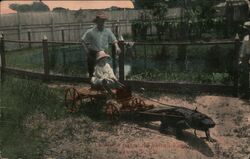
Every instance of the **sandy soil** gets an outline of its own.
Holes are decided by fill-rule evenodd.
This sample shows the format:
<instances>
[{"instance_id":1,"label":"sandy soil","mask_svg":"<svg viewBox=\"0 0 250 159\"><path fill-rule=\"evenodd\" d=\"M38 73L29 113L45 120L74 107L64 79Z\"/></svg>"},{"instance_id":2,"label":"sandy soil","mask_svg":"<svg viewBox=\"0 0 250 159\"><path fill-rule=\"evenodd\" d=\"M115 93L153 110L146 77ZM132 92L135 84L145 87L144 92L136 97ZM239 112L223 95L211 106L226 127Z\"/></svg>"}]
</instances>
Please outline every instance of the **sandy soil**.
<instances>
[{"instance_id":1,"label":"sandy soil","mask_svg":"<svg viewBox=\"0 0 250 159\"><path fill-rule=\"evenodd\" d=\"M112 124L108 121L96 121L87 116L83 115L75 117L73 115L63 119L51 121L47 119L45 115L41 114L35 114L27 119L25 125L28 131L37 130L37 135L41 137L48 142L48 148L44 154L44 158L50 158L67 159L72 158L105 159L129 159L133 158L158 159L216 159L230 158L237 159L250 159L250 104L237 98L203 95L205 96L198 96L192 101L175 97L162 96L154 99L168 104L182 106L193 109L197 107L199 111L211 116L217 124L215 128L211 129L211 136L218 141L214 143L208 142L200 138L205 136L204 132L198 132L198 138L194 135L193 130L185 130L185 139L181 140L175 138L174 131L170 129L166 134L162 134L158 131L159 121L146 126L141 124L122 121L117 124Z\"/></svg>"}]
</instances>

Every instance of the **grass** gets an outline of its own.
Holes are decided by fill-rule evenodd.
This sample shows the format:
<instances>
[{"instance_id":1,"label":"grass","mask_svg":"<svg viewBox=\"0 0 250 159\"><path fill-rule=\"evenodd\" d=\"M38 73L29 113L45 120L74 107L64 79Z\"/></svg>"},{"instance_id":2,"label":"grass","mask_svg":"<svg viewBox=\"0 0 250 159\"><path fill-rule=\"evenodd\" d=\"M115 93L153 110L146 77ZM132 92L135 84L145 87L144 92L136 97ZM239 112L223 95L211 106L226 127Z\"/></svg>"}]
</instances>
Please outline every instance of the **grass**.
<instances>
[{"instance_id":1,"label":"grass","mask_svg":"<svg viewBox=\"0 0 250 159\"><path fill-rule=\"evenodd\" d=\"M58 45L52 45L49 47L50 61L50 68L53 73L58 74L62 74L74 76L84 76L85 72L87 71L86 59L86 54L81 46L72 46L68 45L64 46Z\"/></svg>"},{"instance_id":2,"label":"grass","mask_svg":"<svg viewBox=\"0 0 250 159\"><path fill-rule=\"evenodd\" d=\"M44 150L46 150L46 142L47 142L35 135L37 130L39 133L39 127L32 132L27 130L23 125L26 118L30 115L37 113L41 113L45 114L47 118L51 120L65 117L66 114L63 108L63 100L59 97L64 97L61 90L50 89L45 85L39 81L34 81L12 78L14 77L8 77L4 83L0 85L1 87L1 94L0 99L1 103L1 107L7 107L3 111L3 115L0 121L1 128L0 131L0 151L2 152L2 156L10 158L33 158L31 159L41 158Z\"/></svg>"},{"instance_id":3,"label":"grass","mask_svg":"<svg viewBox=\"0 0 250 159\"><path fill-rule=\"evenodd\" d=\"M48 87L40 81L34 81L7 77L6 82L0 85L1 89L0 94L1 107L5 107L3 115L0 119L0 150L3 156L9 158L27 158L38 159L42 158L47 149L48 141L38 135L44 127L37 125L33 130L28 130L24 125L25 120L30 116L37 113L46 115L46 118L52 121L64 118L68 116L64 108L63 99L63 91L60 89L52 89ZM132 71L127 77L128 79L143 80L159 80L171 82L187 82L198 83L221 84L227 84L231 85L231 76L227 73L209 73L201 71L192 72L184 71L176 71L170 70L164 61L174 61L178 58L178 48L175 46L169 46L165 48L161 46L136 46L136 51L137 58L134 58L129 54L125 56L126 60L130 60L132 64ZM82 48L78 46L65 46L55 45L49 47L50 61L50 65L52 73L59 73L77 76L83 76L86 71L86 60L84 56ZM6 58L7 66L38 71L43 71L43 59L42 48L34 48L11 51L6 52ZM219 52L209 52L212 46L188 46L186 59L216 60L221 61L228 61L226 58L233 46L223 46L215 49ZM104 129L108 130L113 128L108 121L103 113L103 103L99 102L83 105L80 112L70 116L77 117L84 115L89 117L89 122L90 126L94 120L102 123ZM137 65L143 65L143 57L162 63L156 65L161 65L160 69L153 67L144 68ZM195 98L196 94L182 95L167 94L167 96L174 98L183 98L188 101L193 102ZM162 92L145 92L144 96L155 98L162 96ZM65 131L66 136L70 136L73 130L70 126ZM65 56L65 62L63 59Z\"/></svg>"},{"instance_id":4,"label":"grass","mask_svg":"<svg viewBox=\"0 0 250 159\"><path fill-rule=\"evenodd\" d=\"M7 51L6 54L6 64L7 66L22 69L27 69L37 71L43 71L43 69L42 48L30 48L32 49L27 48L25 49L11 51Z\"/></svg>"},{"instance_id":5,"label":"grass","mask_svg":"<svg viewBox=\"0 0 250 159\"><path fill-rule=\"evenodd\" d=\"M56 74L63 74L77 76L84 76L84 72L86 72L87 71L86 66L86 57L84 57L84 53L81 47L77 46L68 46L54 45L53 47L49 45L49 63L51 72L52 72ZM43 55L43 51L41 47L39 48L25 48L17 50L9 51L6 52L6 63L7 67L14 67L14 68L30 70L34 71L43 72L44 66Z\"/></svg>"},{"instance_id":6,"label":"grass","mask_svg":"<svg viewBox=\"0 0 250 159\"><path fill-rule=\"evenodd\" d=\"M217 50L218 51L213 53L217 53L219 57L220 56L224 56L227 55L229 51L234 49L234 45L222 44L218 45L187 45L186 50L187 56L191 58L209 58L211 52L208 51L215 47ZM154 57L158 55L167 57L177 58L178 51L178 47L175 45L166 46L158 45L135 45L136 51L138 57L144 57L145 55L148 57Z\"/></svg>"},{"instance_id":7,"label":"grass","mask_svg":"<svg viewBox=\"0 0 250 159\"><path fill-rule=\"evenodd\" d=\"M48 121L54 122L69 118L76 118L80 117L86 119L87 123L91 125L93 121L97 121L107 125L109 124L106 116L103 112L103 102L86 103L82 105L79 113L69 114L64 107L64 91L60 88L50 88L41 81L36 81L24 79L19 79L12 76L7 76L5 82L0 84L1 89L0 94L0 100L3 113L0 119L0 151L3 157L12 158L22 158L39 159L43 158L50 142L45 138L41 138L41 133L45 127L43 125L43 119L34 119L35 126L24 126L28 118L28 124L32 124L33 118L31 119L32 116L41 114L45 116ZM70 137L71 133L71 127L69 124L69 129L65 128L65 138Z\"/></svg>"},{"instance_id":8,"label":"grass","mask_svg":"<svg viewBox=\"0 0 250 159\"><path fill-rule=\"evenodd\" d=\"M232 78L229 74L229 71L232 70L232 60L233 45L222 45L216 46L212 45L192 46L187 46L186 50L187 54L178 54L178 48L175 46L151 46L135 45L136 52L132 53L127 53L125 57L126 62L132 66L132 70L127 79L134 79L138 80L142 79L147 80L153 80L173 82L203 83L216 84L232 84ZM86 57L81 46L59 45L49 46L50 62L50 73L84 77L87 75L87 70ZM7 52L6 56L7 66L38 71L43 71L43 63L42 48L34 48L32 49L26 49ZM181 66L185 64L185 66Z\"/></svg>"},{"instance_id":9,"label":"grass","mask_svg":"<svg viewBox=\"0 0 250 159\"><path fill-rule=\"evenodd\" d=\"M232 77L227 73L211 73L183 72L176 73L174 72L168 72L150 71L148 68L146 71L142 71L139 73L129 74L126 78L126 79L135 80L143 80L156 81L160 81L177 82L175 81L186 83L208 84L221 84L232 85Z\"/></svg>"},{"instance_id":10,"label":"grass","mask_svg":"<svg viewBox=\"0 0 250 159\"><path fill-rule=\"evenodd\" d=\"M139 45L135 46L136 52L132 52L132 56L128 54L125 56L127 63L131 65L132 69L130 73L127 77L127 79L138 80L162 81L175 82L199 83L214 84L223 84L232 85L232 77L230 73L232 71L233 63L233 53L234 45L204 45L200 46L190 45L186 47L186 55L181 52L185 50L185 48L179 48L175 46L148 46Z\"/></svg>"}]
</instances>

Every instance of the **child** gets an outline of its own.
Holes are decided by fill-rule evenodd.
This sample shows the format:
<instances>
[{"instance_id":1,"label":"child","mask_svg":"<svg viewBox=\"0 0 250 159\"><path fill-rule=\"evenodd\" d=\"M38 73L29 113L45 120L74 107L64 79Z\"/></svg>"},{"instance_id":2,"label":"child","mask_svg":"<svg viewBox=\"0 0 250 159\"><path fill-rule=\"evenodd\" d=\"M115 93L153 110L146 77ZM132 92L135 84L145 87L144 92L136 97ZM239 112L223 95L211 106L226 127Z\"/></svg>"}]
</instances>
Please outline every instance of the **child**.
<instances>
[{"instance_id":1,"label":"child","mask_svg":"<svg viewBox=\"0 0 250 159\"><path fill-rule=\"evenodd\" d=\"M113 70L109 64L108 65L107 61L110 56L108 55L103 51L100 51L97 53L96 64L93 76L91 79L91 83L94 88L103 88L106 90L111 94L113 94L112 93L111 89L118 88L120 88L124 86L120 83L118 81L115 75L114 74Z\"/></svg>"}]
</instances>

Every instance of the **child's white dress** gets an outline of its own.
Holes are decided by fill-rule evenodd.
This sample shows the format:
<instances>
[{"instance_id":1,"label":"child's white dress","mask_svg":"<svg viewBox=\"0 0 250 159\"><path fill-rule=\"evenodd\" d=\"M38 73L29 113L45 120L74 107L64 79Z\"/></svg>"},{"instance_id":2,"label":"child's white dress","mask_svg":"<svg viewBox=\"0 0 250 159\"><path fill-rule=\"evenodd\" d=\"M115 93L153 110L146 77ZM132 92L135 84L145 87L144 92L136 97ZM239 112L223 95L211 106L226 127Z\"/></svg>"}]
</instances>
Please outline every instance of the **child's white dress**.
<instances>
[{"instance_id":1,"label":"child's white dress","mask_svg":"<svg viewBox=\"0 0 250 159\"><path fill-rule=\"evenodd\" d=\"M113 87L115 85L115 81L113 81L113 79L117 80L116 76L114 74L113 70L109 64L107 63L102 67L98 65L95 66L94 74L92 78L91 77L91 82L93 85L99 87L97 86L102 86L103 83L103 79L106 79L108 83L107 82L108 86Z\"/></svg>"}]
</instances>

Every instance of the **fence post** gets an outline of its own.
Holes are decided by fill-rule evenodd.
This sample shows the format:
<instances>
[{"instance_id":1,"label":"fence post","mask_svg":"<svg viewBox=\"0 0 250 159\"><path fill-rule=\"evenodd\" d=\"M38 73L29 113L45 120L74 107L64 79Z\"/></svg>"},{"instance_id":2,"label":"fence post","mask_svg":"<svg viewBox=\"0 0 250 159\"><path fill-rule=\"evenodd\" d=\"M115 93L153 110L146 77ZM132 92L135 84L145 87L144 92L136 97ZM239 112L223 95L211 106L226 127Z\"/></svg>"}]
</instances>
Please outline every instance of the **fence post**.
<instances>
[{"instance_id":1,"label":"fence post","mask_svg":"<svg viewBox=\"0 0 250 159\"><path fill-rule=\"evenodd\" d=\"M117 23L115 25L115 35L118 39L119 33L119 27L118 29L119 26L118 25L119 21L117 19Z\"/></svg>"},{"instance_id":2,"label":"fence post","mask_svg":"<svg viewBox=\"0 0 250 159\"><path fill-rule=\"evenodd\" d=\"M240 45L240 40L238 35L237 33L235 37L234 56L234 62L233 66L234 66L233 72L233 76L234 90L233 94L236 98L238 96L239 92L239 64L238 66L239 62L239 53L240 47L241 43Z\"/></svg>"},{"instance_id":3,"label":"fence post","mask_svg":"<svg viewBox=\"0 0 250 159\"><path fill-rule=\"evenodd\" d=\"M45 81L49 79L49 58L48 45L48 41L46 36L44 36L42 43L43 41L43 52L44 66L44 79Z\"/></svg>"},{"instance_id":4,"label":"fence post","mask_svg":"<svg viewBox=\"0 0 250 159\"><path fill-rule=\"evenodd\" d=\"M71 30L70 26L71 26L69 22L68 26L68 30L67 28L68 32L68 41L71 41Z\"/></svg>"},{"instance_id":5,"label":"fence post","mask_svg":"<svg viewBox=\"0 0 250 159\"><path fill-rule=\"evenodd\" d=\"M187 45L178 45L177 48L178 46L177 51L178 49L177 56L177 61L178 59L179 66L182 72L183 70L184 72L185 66L185 65L187 57Z\"/></svg>"},{"instance_id":6,"label":"fence post","mask_svg":"<svg viewBox=\"0 0 250 159\"><path fill-rule=\"evenodd\" d=\"M22 30L21 23L20 12L17 12L18 24L18 40L21 41L21 34ZM21 44L19 41L19 48L21 48Z\"/></svg>"},{"instance_id":7,"label":"fence post","mask_svg":"<svg viewBox=\"0 0 250 159\"><path fill-rule=\"evenodd\" d=\"M249 100L249 66L250 56L248 55L247 54L245 58L244 56L242 63L243 61L243 67L244 69L242 73L243 73L243 79L242 83L243 82L242 84L243 88L242 86L243 90L243 94L242 98L245 99Z\"/></svg>"},{"instance_id":8,"label":"fence post","mask_svg":"<svg viewBox=\"0 0 250 159\"><path fill-rule=\"evenodd\" d=\"M0 35L0 48L1 62L1 82L4 82L4 73L6 65L5 56L5 48L4 39L4 35L2 32Z\"/></svg>"},{"instance_id":9,"label":"fence post","mask_svg":"<svg viewBox=\"0 0 250 159\"><path fill-rule=\"evenodd\" d=\"M128 24L129 26L128 22L129 23L127 19L126 21L126 25L125 23L126 26L125 30L126 28L126 35L130 34L128 32Z\"/></svg>"},{"instance_id":10,"label":"fence post","mask_svg":"<svg viewBox=\"0 0 250 159\"><path fill-rule=\"evenodd\" d=\"M145 43L143 46L144 48L144 69L147 69L147 51Z\"/></svg>"},{"instance_id":11,"label":"fence post","mask_svg":"<svg viewBox=\"0 0 250 159\"><path fill-rule=\"evenodd\" d=\"M120 81L124 81L124 59L125 47L125 43L123 38L121 36L121 41L120 39L118 43L121 50L121 52L119 56L119 79Z\"/></svg>"},{"instance_id":12,"label":"fence post","mask_svg":"<svg viewBox=\"0 0 250 159\"><path fill-rule=\"evenodd\" d=\"M78 30L79 35L78 33L79 37L77 38L81 39L81 37L82 33L81 35L82 27L82 23L80 21L79 26L79 32Z\"/></svg>"},{"instance_id":13,"label":"fence post","mask_svg":"<svg viewBox=\"0 0 250 159\"><path fill-rule=\"evenodd\" d=\"M62 40L64 43L65 39L64 28L61 28L61 34Z\"/></svg>"},{"instance_id":14,"label":"fence post","mask_svg":"<svg viewBox=\"0 0 250 159\"><path fill-rule=\"evenodd\" d=\"M54 23L54 18L51 12L50 11L51 24L51 38L53 42L55 40L54 35L54 28L55 30Z\"/></svg>"},{"instance_id":15,"label":"fence post","mask_svg":"<svg viewBox=\"0 0 250 159\"><path fill-rule=\"evenodd\" d=\"M64 49L62 49L63 55L63 68L65 73L65 69L66 59L65 61L66 57L65 54ZM65 42L64 29L65 28L61 28L61 31L62 41ZM64 47L64 44L63 45Z\"/></svg>"},{"instance_id":16,"label":"fence post","mask_svg":"<svg viewBox=\"0 0 250 159\"><path fill-rule=\"evenodd\" d=\"M29 44L29 48L31 48L31 30L29 28L28 33L28 38Z\"/></svg>"},{"instance_id":17,"label":"fence post","mask_svg":"<svg viewBox=\"0 0 250 159\"><path fill-rule=\"evenodd\" d=\"M117 75L117 68L116 55L116 50L114 45L112 45L112 56L111 54L112 58L112 65L115 75Z\"/></svg>"}]
</instances>

